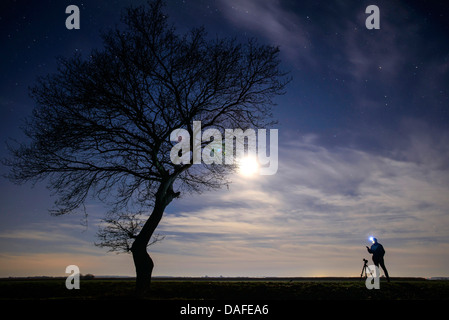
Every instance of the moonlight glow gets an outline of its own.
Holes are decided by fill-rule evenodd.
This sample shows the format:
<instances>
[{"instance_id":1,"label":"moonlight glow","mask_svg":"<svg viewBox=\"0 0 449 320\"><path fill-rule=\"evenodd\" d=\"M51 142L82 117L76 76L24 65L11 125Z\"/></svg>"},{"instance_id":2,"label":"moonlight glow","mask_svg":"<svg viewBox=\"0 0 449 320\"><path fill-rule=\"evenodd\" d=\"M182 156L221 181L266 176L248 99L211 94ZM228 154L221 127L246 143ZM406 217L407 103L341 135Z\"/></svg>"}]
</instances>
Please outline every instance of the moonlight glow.
<instances>
[{"instance_id":1,"label":"moonlight glow","mask_svg":"<svg viewBox=\"0 0 449 320\"><path fill-rule=\"evenodd\" d=\"M254 157L247 156L239 160L239 173L244 176L251 176L257 173L259 169L259 165L256 158Z\"/></svg>"}]
</instances>

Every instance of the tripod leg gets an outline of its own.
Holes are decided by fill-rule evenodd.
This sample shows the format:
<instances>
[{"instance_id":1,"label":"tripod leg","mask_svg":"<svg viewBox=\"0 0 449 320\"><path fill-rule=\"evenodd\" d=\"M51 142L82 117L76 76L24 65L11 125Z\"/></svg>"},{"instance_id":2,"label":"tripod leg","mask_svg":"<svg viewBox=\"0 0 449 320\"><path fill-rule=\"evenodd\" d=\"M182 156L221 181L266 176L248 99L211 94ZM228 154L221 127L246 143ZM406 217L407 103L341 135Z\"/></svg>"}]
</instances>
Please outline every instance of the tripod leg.
<instances>
[{"instance_id":1,"label":"tripod leg","mask_svg":"<svg viewBox=\"0 0 449 320\"><path fill-rule=\"evenodd\" d=\"M366 263L365 263L362 268L362 271L360 276L360 280L362 279L363 275L364 272L365 274L365 278L367 277L366 268L367 268Z\"/></svg>"}]
</instances>

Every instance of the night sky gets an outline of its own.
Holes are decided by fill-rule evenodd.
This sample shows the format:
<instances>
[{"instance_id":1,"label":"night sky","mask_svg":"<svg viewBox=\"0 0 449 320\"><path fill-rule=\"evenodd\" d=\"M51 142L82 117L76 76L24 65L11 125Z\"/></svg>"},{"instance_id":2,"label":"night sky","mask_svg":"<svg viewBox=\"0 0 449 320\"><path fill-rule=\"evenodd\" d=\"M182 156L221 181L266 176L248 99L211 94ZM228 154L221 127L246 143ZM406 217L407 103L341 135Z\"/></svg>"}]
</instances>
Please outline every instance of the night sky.
<instances>
[{"instance_id":1,"label":"night sky","mask_svg":"<svg viewBox=\"0 0 449 320\"><path fill-rule=\"evenodd\" d=\"M196 26L204 25L210 37L258 38L259 42L280 46L283 69L289 70L292 80L285 95L278 97L272 111L279 122L279 169L275 175L246 177L237 174L228 189L181 197L170 204L156 232L164 236L164 240L150 247L155 263L154 275L165 276L359 276L363 258L371 258L365 249L369 236L376 236L386 249L385 262L391 276L449 276L449 11L442 1L339 1L167 0L165 11L179 32L183 33ZM1 1L0 20L0 116L1 158L8 157L6 142L10 139L25 141L20 126L35 106L27 91L38 76L55 72L57 58L79 53L85 58L93 48L102 48L101 32L120 24L120 11L129 4L138 5L146 1L49 1L7 1ZM82 274L109 275L135 275L131 255L109 253L94 245L98 225L108 208L96 199L86 203L86 213L55 217L48 214L55 200L45 183L16 185L0 177L0 277L14 276L63 275L67 265L78 265ZM373 3L380 8L380 29L367 30L365 8ZM80 30L65 28L66 7L73 4L80 8ZM9 169L2 165L0 172L4 175Z\"/></svg>"}]
</instances>

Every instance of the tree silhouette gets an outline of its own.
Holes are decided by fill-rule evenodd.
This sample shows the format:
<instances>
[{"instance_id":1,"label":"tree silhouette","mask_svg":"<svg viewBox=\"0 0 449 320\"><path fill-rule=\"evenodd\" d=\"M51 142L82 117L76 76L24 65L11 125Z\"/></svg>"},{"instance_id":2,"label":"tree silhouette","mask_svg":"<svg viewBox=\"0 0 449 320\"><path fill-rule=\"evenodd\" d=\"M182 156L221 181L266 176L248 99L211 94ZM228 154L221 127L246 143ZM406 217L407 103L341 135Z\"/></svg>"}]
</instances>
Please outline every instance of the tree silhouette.
<instances>
[{"instance_id":1,"label":"tree silhouette","mask_svg":"<svg viewBox=\"0 0 449 320\"><path fill-rule=\"evenodd\" d=\"M6 163L11 166L9 178L16 183L46 181L58 197L51 212L56 215L65 214L79 209L91 195L109 203L117 218L108 220L110 229L103 229L99 244L115 250L122 248L131 251L136 269L136 286L141 294L150 287L153 262L146 249L167 205L183 192L200 192L207 189L219 188L228 182L226 176L236 167L231 165L181 163L175 165L170 158L170 151L175 143L169 136L176 128L185 128L189 133L193 144L192 121L201 121L202 129L249 128L267 127L273 123L271 115L272 97L282 93L289 80L279 66L279 48L258 43L252 38L243 43L231 38L209 38L203 28L196 28L180 36L168 22L161 1L153 1L144 6L126 8L122 18L123 25L103 34L104 47L100 50L94 50L84 59L80 54L70 58L59 58L57 72L40 78L30 92L36 103L32 116L25 122L24 131L30 140L11 147L12 156ZM143 208L151 212L142 223L135 219L142 217L128 213L133 208Z\"/></svg>"}]
</instances>

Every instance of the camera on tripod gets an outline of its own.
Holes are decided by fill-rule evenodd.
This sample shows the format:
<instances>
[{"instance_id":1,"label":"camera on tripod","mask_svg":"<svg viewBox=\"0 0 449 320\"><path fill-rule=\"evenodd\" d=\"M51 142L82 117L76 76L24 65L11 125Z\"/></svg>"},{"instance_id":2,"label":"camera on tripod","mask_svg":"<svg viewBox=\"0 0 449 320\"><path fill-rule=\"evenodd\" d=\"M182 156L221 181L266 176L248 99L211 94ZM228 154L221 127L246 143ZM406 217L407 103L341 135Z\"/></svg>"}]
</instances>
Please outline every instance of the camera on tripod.
<instances>
[{"instance_id":1,"label":"camera on tripod","mask_svg":"<svg viewBox=\"0 0 449 320\"><path fill-rule=\"evenodd\" d=\"M368 260L364 258L363 259L364 265L363 265L361 274L360 276L360 280L362 279L363 275L364 275L366 279L368 275L367 273L367 269L371 272L369 269L367 263L368 265Z\"/></svg>"}]
</instances>

